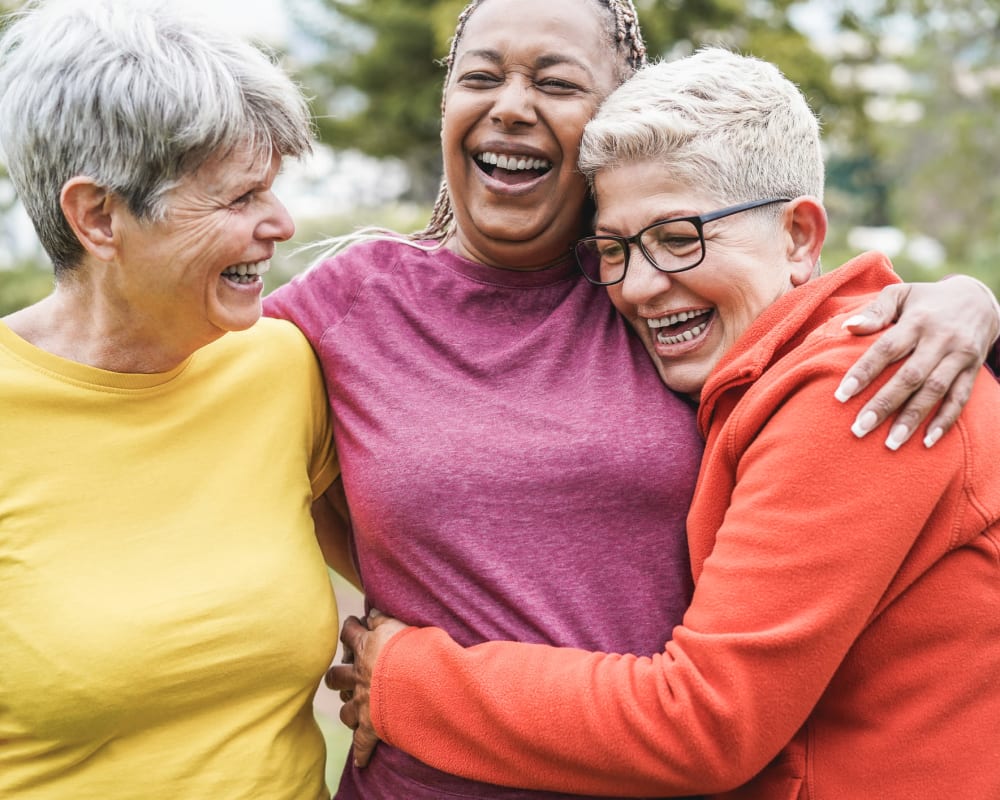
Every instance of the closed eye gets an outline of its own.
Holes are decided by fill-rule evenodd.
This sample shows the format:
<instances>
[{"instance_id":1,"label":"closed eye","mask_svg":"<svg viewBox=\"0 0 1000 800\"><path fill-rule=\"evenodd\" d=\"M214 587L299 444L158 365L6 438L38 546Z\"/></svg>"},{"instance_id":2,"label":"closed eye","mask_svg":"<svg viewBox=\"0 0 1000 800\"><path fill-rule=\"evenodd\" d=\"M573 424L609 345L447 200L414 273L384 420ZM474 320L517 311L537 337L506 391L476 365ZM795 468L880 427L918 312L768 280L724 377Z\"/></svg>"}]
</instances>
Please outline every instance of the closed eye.
<instances>
[{"instance_id":1,"label":"closed eye","mask_svg":"<svg viewBox=\"0 0 1000 800\"><path fill-rule=\"evenodd\" d=\"M573 93L581 91L581 87L572 82L556 78L547 78L536 82L541 90L559 94L568 93Z\"/></svg>"},{"instance_id":2,"label":"closed eye","mask_svg":"<svg viewBox=\"0 0 1000 800\"><path fill-rule=\"evenodd\" d=\"M487 88L492 87L501 82L501 77L485 72L478 72L473 72L467 73L459 77L458 81L460 84L474 88Z\"/></svg>"},{"instance_id":3,"label":"closed eye","mask_svg":"<svg viewBox=\"0 0 1000 800\"><path fill-rule=\"evenodd\" d=\"M231 201L230 206L237 207L248 205L253 199L255 195L255 190L251 190L243 194Z\"/></svg>"}]
</instances>

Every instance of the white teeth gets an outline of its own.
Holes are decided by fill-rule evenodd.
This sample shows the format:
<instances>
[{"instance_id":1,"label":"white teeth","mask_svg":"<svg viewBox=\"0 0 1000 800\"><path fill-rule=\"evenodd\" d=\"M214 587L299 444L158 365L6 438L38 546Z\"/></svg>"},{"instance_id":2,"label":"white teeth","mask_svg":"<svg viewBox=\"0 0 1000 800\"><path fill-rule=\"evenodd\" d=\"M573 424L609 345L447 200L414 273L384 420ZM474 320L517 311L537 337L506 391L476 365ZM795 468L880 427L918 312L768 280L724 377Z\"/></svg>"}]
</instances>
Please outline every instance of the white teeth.
<instances>
[{"instance_id":1,"label":"white teeth","mask_svg":"<svg viewBox=\"0 0 1000 800\"><path fill-rule=\"evenodd\" d=\"M269 269L271 263L267 260L251 263L244 263L232 266L223 271L223 275L239 283L249 283L259 276L264 275Z\"/></svg>"},{"instance_id":2,"label":"white teeth","mask_svg":"<svg viewBox=\"0 0 1000 800\"><path fill-rule=\"evenodd\" d=\"M713 313L711 308L702 308L695 311L683 311L654 319L647 319L646 323L652 331L692 319ZM662 344L679 344L683 342L689 342L697 336L701 336L708 326L708 319L706 321L674 336L663 333L656 334L656 340Z\"/></svg>"},{"instance_id":3,"label":"white teeth","mask_svg":"<svg viewBox=\"0 0 1000 800\"><path fill-rule=\"evenodd\" d=\"M646 320L647 324L651 329L655 329L672 325L702 316L710 313L710 309L702 309L700 310L685 311L659 318Z\"/></svg>"},{"instance_id":4,"label":"white teeth","mask_svg":"<svg viewBox=\"0 0 1000 800\"><path fill-rule=\"evenodd\" d=\"M703 333L709 323L705 322L698 325L676 336L672 336L661 334L656 336L658 342L665 344L676 344L692 340Z\"/></svg>"},{"instance_id":5,"label":"white teeth","mask_svg":"<svg viewBox=\"0 0 1000 800\"><path fill-rule=\"evenodd\" d=\"M550 161L540 159L534 159L521 156L499 154L492 152L485 152L476 157L483 163L512 171L549 169L552 165Z\"/></svg>"}]
</instances>

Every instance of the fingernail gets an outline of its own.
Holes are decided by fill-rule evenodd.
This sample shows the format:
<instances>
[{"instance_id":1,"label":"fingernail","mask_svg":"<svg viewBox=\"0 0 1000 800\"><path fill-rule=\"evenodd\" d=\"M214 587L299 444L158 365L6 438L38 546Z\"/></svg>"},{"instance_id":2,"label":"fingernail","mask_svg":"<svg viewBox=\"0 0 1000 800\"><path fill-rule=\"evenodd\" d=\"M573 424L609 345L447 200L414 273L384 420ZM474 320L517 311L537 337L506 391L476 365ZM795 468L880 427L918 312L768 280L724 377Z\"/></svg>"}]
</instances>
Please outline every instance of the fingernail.
<instances>
[{"instance_id":1,"label":"fingernail","mask_svg":"<svg viewBox=\"0 0 1000 800\"><path fill-rule=\"evenodd\" d=\"M897 425L892 428L888 437L885 443L890 450L896 451L904 442L909 432L908 427L904 425Z\"/></svg>"},{"instance_id":2,"label":"fingernail","mask_svg":"<svg viewBox=\"0 0 1000 800\"><path fill-rule=\"evenodd\" d=\"M861 438L874 429L877 423L877 415L872 411L866 411L858 417L852 426L851 431L856 437Z\"/></svg>"},{"instance_id":3,"label":"fingernail","mask_svg":"<svg viewBox=\"0 0 1000 800\"><path fill-rule=\"evenodd\" d=\"M936 427L929 432L924 439L923 443L926 448L932 447L942 437L944 432L942 428Z\"/></svg>"},{"instance_id":4,"label":"fingernail","mask_svg":"<svg viewBox=\"0 0 1000 800\"><path fill-rule=\"evenodd\" d=\"M845 377L835 392L835 398L842 403L845 402L855 395L859 388L860 383L855 377Z\"/></svg>"},{"instance_id":5,"label":"fingernail","mask_svg":"<svg viewBox=\"0 0 1000 800\"><path fill-rule=\"evenodd\" d=\"M867 320L867 316L862 314L860 315L855 315L849 318L842 323L842 328L844 328L862 324Z\"/></svg>"}]
</instances>

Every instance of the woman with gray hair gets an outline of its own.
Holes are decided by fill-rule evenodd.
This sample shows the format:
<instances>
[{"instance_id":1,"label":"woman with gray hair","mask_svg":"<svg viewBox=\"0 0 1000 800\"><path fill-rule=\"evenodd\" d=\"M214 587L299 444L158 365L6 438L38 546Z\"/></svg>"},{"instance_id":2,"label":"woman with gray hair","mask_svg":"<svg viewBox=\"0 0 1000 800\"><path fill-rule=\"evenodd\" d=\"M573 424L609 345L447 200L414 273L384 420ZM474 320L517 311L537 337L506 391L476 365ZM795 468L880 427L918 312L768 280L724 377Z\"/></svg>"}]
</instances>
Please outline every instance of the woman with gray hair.
<instances>
[{"instance_id":1,"label":"woman with gray hair","mask_svg":"<svg viewBox=\"0 0 1000 800\"><path fill-rule=\"evenodd\" d=\"M375 728L387 742L440 769L501 785L608 796L674 796L698 793L743 800L842 798L995 800L1000 794L996 745L1000 715L1000 476L993 465L1000 446L1000 385L982 369L956 427L923 453L910 447L894 453L879 443L849 435L847 410L826 407L842 373L866 345L844 329L844 322L897 278L884 255L869 252L820 278L819 259L827 227L818 123L800 92L770 63L709 49L689 58L645 68L608 98L584 133L579 164L594 186L598 209L595 232L577 243L578 264L591 284L606 286L613 304L635 329L668 386L698 402L698 425L707 445L686 525L695 589L689 608L661 651L646 657L503 641L463 648L438 628L407 628L383 615L344 627L360 689L345 710L349 722ZM619 625L627 631L644 620L623 615Z\"/></svg>"},{"instance_id":2,"label":"woman with gray hair","mask_svg":"<svg viewBox=\"0 0 1000 800\"><path fill-rule=\"evenodd\" d=\"M314 690L336 647L337 609L309 513L336 475L325 390L311 348L294 325L260 318L262 280L277 243L293 234L292 220L271 189L283 158L309 152L313 133L300 90L262 52L237 39L179 19L162 5L145 8L102 0L85 4L35 4L14 18L0 43L0 138L11 177L56 271L52 294L0 322L0 709L0 797L35 798L289 798L326 798L324 743L311 709Z\"/></svg>"}]
</instances>

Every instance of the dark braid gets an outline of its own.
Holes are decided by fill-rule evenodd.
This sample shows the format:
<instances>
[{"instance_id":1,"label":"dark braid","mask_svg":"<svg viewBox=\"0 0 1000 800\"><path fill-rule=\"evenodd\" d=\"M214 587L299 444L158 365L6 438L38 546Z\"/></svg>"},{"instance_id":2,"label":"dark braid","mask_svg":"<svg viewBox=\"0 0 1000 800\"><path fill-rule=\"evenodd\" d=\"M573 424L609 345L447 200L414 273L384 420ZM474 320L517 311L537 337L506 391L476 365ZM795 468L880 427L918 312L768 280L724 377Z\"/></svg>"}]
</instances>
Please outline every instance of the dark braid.
<instances>
[{"instance_id":1,"label":"dark braid","mask_svg":"<svg viewBox=\"0 0 1000 800\"><path fill-rule=\"evenodd\" d=\"M632 0L582 0L595 3L608 12L609 38L619 61L618 80L622 83L646 62L646 49L639 25L638 15ZM453 231L454 219L446 178L442 178L440 189L428 224L424 229L413 234L411 238L417 240L437 239L443 242ZM455 33L451 41L450 50L443 62L446 68L441 108L442 117L445 109L445 95L450 81L457 50L469 18L487 0L472 0L459 15Z\"/></svg>"}]
</instances>

